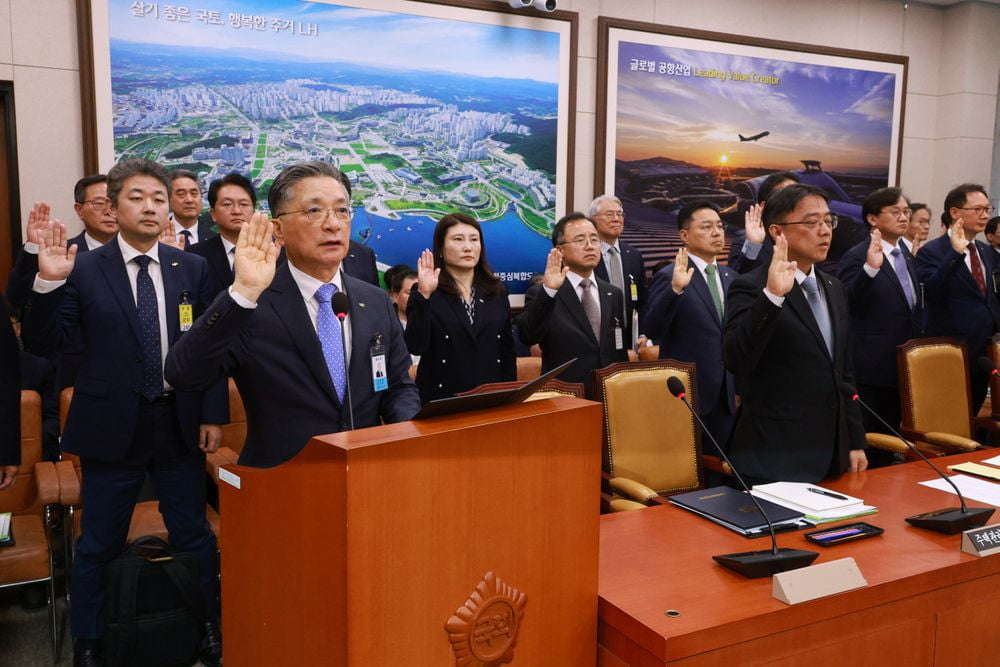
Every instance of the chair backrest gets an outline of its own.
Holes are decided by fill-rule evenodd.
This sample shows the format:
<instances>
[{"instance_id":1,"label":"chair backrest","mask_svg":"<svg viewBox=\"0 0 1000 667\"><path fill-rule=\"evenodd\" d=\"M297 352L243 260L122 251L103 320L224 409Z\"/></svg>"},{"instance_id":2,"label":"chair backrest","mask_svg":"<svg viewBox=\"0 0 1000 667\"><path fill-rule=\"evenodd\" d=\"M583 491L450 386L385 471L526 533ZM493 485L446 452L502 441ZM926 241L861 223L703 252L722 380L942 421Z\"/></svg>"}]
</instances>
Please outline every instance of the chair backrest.
<instances>
[{"instance_id":1,"label":"chair backrest","mask_svg":"<svg viewBox=\"0 0 1000 667\"><path fill-rule=\"evenodd\" d=\"M21 461L18 467L14 484L0 492L0 512L22 513L28 510L33 510L37 496L37 490L34 481L34 464L42 460L42 414L41 397L37 391L22 390L20 399L21 453Z\"/></svg>"},{"instance_id":2,"label":"chair backrest","mask_svg":"<svg viewBox=\"0 0 1000 667\"><path fill-rule=\"evenodd\" d=\"M73 387L66 387L60 393L59 401L60 423L60 434L64 430L66 420L72 399L74 390ZM72 461L79 472L80 464L79 458L75 455L61 450L61 459Z\"/></svg>"},{"instance_id":3,"label":"chair backrest","mask_svg":"<svg viewBox=\"0 0 1000 667\"><path fill-rule=\"evenodd\" d=\"M644 346L639 348L638 353L639 360L644 361L654 361L659 359L660 345L653 345L651 346Z\"/></svg>"},{"instance_id":4,"label":"chair backrest","mask_svg":"<svg viewBox=\"0 0 1000 667\"><path fill-rule=\"evenodd\" d=\"M222 436L220 446L227 447L238 453L242 451L247 432L246 415L245 408L233 378L228 378L228 386L230 423L222 426Z\"/></svg>"},{"instance_id":5,"label":"chair backrest","mask_svg":"<svg viewBox=\"0 0 1000 667\"><path fill-rule=\"evenodd\" d=\"M1000 419L1000 374L995 374L990 376L990 381L989 385L990 391L991 415L993 419ZM1000 365L1000 334L995 334L987 348L987 355L994 364Z\"/></svg>"},{"instance_id":6,"label":"chair backrest","mask_svg":"<svg viewBox=\"0 0 1000 667\"><path fill-rule=\"evenodd\" d=\"M541 357L528 356L530 357L516 357L517 373L517 380L523 382L533 380L541 375L542 361Z\"/></svg>"},{"instance_id":7,"label":"chair backrest","mask_svg":"<svg viewBox=\"0 0 1000 667\"><path fill-rule=\"evenodd\" d=\"M908 341L897 348L903 428L917 431L950 433L968 438L972 437L972 425L971 400L966 350L963 341L951 338L927 338Z\"/></svg>"},{"instance_id":8,"label":"chair backrest","mask_svg":"<svg viewBox=\"0 0 1000 667\"><path fill-rule=\"evenodd\" d=\"M668 377L677 377L684 383L688 399L697 411L697 402L694 364L671 360L660 360L613 364L594 372L594 397L604 406L604 468L610 475L625 477L641 483L663 495L696 489L702 486L700 430L684 404L669 393L666 384Z\"/></svg>"}]
</instances>

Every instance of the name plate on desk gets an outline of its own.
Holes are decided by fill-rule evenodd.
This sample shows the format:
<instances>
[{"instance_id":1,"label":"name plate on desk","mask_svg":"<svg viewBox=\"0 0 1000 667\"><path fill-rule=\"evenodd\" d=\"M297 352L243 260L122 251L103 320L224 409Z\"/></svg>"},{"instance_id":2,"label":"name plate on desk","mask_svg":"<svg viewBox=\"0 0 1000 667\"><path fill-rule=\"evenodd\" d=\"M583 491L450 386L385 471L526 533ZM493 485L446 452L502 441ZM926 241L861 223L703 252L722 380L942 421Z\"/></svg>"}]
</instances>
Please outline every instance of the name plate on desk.
<instances>
[{"instance_id":1,"label":"name plate on desk","mask_svg":"<svg viewBox=\"0 0 1000 667\"><path fill-rule=\"evenodd\" d=\"M979 557L992 555L1000 552L1000 523L987 526L967 530L962 533L961 551Z\"/></svg>"},{"instance_id":2,"label":"name plate on desk","mask_svg":"<svg viewBox=\"0 0 1000 667\"><path fill-rule=\"evenodd\" d=\"M772 595L786 604L792 605L830 595L867 586L867 582L862 575L854 559L849 557L776 574L772 577L773 586Z\"/></svg>"}]
</instances>

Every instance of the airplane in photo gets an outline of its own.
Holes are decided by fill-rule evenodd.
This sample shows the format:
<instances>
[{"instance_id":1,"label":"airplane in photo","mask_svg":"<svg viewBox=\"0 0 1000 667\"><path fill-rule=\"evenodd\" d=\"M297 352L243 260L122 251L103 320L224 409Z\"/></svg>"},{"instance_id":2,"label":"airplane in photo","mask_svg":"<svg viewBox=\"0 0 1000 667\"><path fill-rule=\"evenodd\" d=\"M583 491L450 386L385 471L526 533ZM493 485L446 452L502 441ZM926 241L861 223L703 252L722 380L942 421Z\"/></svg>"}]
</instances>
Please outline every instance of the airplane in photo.
<instances>
[{"instance_id":1,"label":"airplane in photo","mask_svg":"<svg viewBox=\"0 0 1000 667\"><path fill-rule=\"evenodd\" d=\"M738 136L741 142L757 141L769 135L770 133L769 131L765 131L758 134L752 136L746 137L739 133Z\"/></svg>"}]
</instances>

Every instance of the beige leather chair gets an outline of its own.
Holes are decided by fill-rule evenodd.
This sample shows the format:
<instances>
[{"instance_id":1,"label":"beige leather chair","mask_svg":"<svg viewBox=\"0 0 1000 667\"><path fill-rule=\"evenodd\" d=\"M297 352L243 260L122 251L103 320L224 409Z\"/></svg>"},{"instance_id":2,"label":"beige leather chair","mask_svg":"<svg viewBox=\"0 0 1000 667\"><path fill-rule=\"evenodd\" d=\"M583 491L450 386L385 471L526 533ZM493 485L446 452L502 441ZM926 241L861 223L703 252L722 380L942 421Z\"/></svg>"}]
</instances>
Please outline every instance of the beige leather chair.
<instances>
[{"instance_id":1,"label":"beige leather chair","mask_svg":"<svg viewBox=\"0 0 1000 667\"><path fill-rule=\"evenodd\" d=\"M0 513L11 512L11 528L15 542L13 546L0 547L0 589L32 583L46 583L51 645L54 662L58 662L61 647L60 632L57 622L52 553L52 536L53 515L59 501L59 486L54 464L42 460L42 408L39 393L32 391L21 391L21 462L17 471L14 484L0 492Z\"/></svg>"},{"instance_id":2,"label":"beige leather chair","mask_svg":"<svg viewBox=\"0 0 1000 667\"><path fill-rule=\"evenodd\" d=\"M659 360L614 364L594 372L594 396L604 406L604 509L615 511L665 502L664 496L700 488L703 484L702 471L700 428L682 402L670 394L666 386L668 377L678 377L685 385L689 399L697 411L694 364L670 360ZM621 499L633 501L629 503L613 502Z\"/></svg>"},{"instance_id":3,"label":"beige leather chair","mask_svg":"<svg viewBox=\"0 0 1000 667\"><path fill-rule=\"evenodd\" d=\"M659 359L660 345L653 345L651 346L644 346L639 348L638 355L639 360L644 361L654 361Z\"/></svg>"},{"instance_id":4,"label":"beige leather chair","mask_svg":"<svg viewBox=\"0 0 1000 667\"><path fill-rule=\"evenodd\" d=\"M523 382L533 380L541 375L542 361L541 357L530 356L528 357L517 357L516 360L517 375L516 376L518 381Z\"/></svg>"}]
</instances>

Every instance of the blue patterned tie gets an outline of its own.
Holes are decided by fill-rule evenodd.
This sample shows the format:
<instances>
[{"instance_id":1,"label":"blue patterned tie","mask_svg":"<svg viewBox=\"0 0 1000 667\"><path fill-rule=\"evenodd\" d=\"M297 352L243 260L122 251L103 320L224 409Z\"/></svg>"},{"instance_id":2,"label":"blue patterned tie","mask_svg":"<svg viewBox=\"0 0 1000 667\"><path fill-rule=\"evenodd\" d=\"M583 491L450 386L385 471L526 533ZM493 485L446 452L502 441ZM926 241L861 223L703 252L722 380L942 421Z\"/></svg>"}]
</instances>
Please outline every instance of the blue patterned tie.
<instances>
[{"instance_id":1,"label":"blue patterned tie","mask_svg":"<svg viewBox=\"0 0 1000 667\"><path fill-rule=\"evenodd\" d=\"M148 269L151 258L145 255L140 255L133 260L139 267L136 286L137 300L137 310L142 340L143 356L141 394L150 401L163 393L163 385L160 326L156 293Z\"/></svg>"},{"instance_id":2,"label":"blue patterned tie","mask_svg":"<svg viewBox=\"0 0 1000 667\"><path fill-rule=\"evenodd\" d=\"M898 247L896 247L891 252L896 273L911 310L915 304L915 296L910 275L906 263L905 259Z\"/></svg>"},{"instance_id":3,"label":"blue patterned tie","mask_svg":"<svg viewBox=\"0 0 1000 667\"><path fill-rule=\"evenodd\" d=\"M808 302L831 357L833 356L832 340L832 327L828 311L819 293L819 287L814 273L805 279L800 285L806 293Z\"/></svg>"},{"instance_id":4,"label":"blue patterned tie","mask_svg":"<svg viewBox=\"0 0 1000 667\"><path fill-rule=\"evenodd\" d=\"M338 399L343 400L346 386L346 371L344 357L344 352L340 321L334 314L331 307L332 294L337 291L336 284L324 284L315 292L315 297L319 304L319 309L317 319L317 329L325 361L337 393Z\"/></svg>"}]
</instances>

